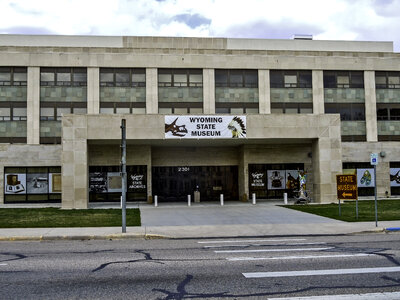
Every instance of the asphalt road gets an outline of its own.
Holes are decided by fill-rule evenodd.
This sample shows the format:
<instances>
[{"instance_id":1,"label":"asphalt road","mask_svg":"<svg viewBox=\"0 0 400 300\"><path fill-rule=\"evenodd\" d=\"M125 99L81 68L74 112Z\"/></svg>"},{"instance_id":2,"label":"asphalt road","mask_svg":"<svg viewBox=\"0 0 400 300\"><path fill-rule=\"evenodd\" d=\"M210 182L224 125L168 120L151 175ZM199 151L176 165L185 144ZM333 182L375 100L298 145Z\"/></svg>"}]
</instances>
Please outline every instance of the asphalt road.
<instances>
[{"instance_id":1,"label":"asphalt road","mask_svg":"<svg viewBox=\"0 0 400 300\"><path fill-rule=\"evenodd\" d=\"M7 299L220 299L260 299L303 296L379 293L383 297L384 292L400 297L400 234L371 234L340 236L309 236L206 239L154 240L113 240L26 242L0 242L0 299Z\"/></svg>"}]
</instances>

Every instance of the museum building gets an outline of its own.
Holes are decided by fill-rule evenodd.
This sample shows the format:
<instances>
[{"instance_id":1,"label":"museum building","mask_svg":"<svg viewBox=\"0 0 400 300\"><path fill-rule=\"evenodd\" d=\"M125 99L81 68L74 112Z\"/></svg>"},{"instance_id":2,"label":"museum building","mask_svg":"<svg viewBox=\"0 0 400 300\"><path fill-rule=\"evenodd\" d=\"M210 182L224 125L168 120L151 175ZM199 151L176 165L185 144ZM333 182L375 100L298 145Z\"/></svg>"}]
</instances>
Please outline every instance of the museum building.
<instances>
[{"instance_id":1,"label":"museum building","mask_svg":"<svg viewBox=\"0 0 400 300\"><path fill-rule=\"evenodd\" d=\"M258 199L282 199L284 193L293 196L298 186L299 172L307 172L307 191L314 202L337 202L336 174L357 174L359 197L374 195L374 172L369 160L371 152L379 155L376 177L378 197L395 197L400 195L400 54L393 52L393 42L321 41L302 36L289 40L169 37L0 35L0 179L0 206L18 203L61 203L63 208L88 208L92 202L120 202L121 120L126 119L128 185L127 202L151 202L157 194L159 202L185 201L187 196L200 191L200 201L218 201L222 193L226 200L247 201L254 193Z\"/></svg>"}]
</instances>

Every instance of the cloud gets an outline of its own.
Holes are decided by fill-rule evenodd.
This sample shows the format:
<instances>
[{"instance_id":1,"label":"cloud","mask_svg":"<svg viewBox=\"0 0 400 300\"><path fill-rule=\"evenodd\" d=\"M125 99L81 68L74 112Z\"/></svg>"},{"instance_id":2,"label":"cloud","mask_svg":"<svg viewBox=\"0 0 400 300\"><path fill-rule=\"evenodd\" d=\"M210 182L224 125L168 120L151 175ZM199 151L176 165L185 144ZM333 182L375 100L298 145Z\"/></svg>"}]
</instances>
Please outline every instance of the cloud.
<instances>
[{"instance_id":1,"label":"cloud","mask_svg":"<svg viewBox=\"0 0 400 300\"><path fill-rule=\"evenodd\" d=\"M242 1L224 0L111 0L104 1L90 0L1 0L0 5L0 31L25 34L44 33L84 35L89 34L103 35L176 36L267 38L288 38L297 33L313 34L314 39L337 40L384 40L395 41L395 50L400 51L400 36L397 31L400 26L400 0L332 0L328 1L314 0L281 0L277 1L251 0Z\"/></svg>"},{"instance_id":2,"label":"cloud","mask_svg":"<svg viewBox=\"0 0 400 300\"><path fill-rule=\"evenodd\" d=\"M261 20L253 22L240 26L235 25L226 30L227 35L232 37L245 38L255 38L278 39L286 39L290 38L295 34L308 34L315 35L321 33L322 29L317 26L306 24L295 23L289 20L283 20L279 22L275 23L268 22L268 21Z\"/></svg>"},{"instance_id":3,"label":"cloud","mask_svg":"<svg viewBox=\"0 0 400 300\"><path fill-rule=\"evenodd\" d=\"M19 34L38 35L47 35L56 34L56 33L46 28L38 27L18 26L17 27L1 28L0 31L1 34Z\"/></svg>"}]
</instances>

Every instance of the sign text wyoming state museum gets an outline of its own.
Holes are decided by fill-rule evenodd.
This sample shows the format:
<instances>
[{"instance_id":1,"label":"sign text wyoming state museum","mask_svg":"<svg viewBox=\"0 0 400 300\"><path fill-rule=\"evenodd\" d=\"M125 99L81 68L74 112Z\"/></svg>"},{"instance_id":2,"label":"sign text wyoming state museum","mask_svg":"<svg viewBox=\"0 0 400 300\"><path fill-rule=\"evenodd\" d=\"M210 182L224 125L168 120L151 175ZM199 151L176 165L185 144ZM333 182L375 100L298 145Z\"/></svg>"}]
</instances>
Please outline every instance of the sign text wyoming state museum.
<instances>
[{"instance_id":1,"label":"sign text wyoming state museum","mask_svg":"<svg viewBox=\"0 0 400 300\"><path fill-rule=\"evenodd\" d=\"M246 116L191 116L178 116L165 116L165 138L193 138L197 139L202 138L246 138Z\"/></svg>"}]
</instances>

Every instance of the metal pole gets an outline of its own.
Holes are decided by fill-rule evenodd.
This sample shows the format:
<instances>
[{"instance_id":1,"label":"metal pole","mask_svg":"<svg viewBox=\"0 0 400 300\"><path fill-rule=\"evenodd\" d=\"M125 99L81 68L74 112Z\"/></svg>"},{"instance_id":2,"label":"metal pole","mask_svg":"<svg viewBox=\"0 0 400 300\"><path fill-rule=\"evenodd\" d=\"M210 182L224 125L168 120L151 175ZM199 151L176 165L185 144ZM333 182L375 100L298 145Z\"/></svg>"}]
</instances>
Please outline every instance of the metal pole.
<instances>
[{"instance_id":1,"label":"metal pole","mask_svg":"<svg viewBox=\"0 0 400 300\"><path fill-rule=\"evenodd\" d=\"M378 222L377 207L377 192L376 175L376 165L374 165L374 184L375 200L375 219L376 227L378 226Z\"/></svg>"},{"instance_id":2,"label":"metal pole","mask_svg":"<svg viewBox=\"0 0 400 300\"><path fill-rule=\"evenodd\" d=\"M122 118L121 123L121 149L122 147L121 156L121 169L122 189L122 233L126 233L126 196L127 184L126 163L126 120Z\"/></svg>"}]
</instances>

